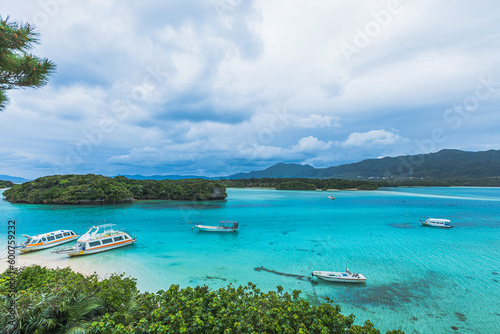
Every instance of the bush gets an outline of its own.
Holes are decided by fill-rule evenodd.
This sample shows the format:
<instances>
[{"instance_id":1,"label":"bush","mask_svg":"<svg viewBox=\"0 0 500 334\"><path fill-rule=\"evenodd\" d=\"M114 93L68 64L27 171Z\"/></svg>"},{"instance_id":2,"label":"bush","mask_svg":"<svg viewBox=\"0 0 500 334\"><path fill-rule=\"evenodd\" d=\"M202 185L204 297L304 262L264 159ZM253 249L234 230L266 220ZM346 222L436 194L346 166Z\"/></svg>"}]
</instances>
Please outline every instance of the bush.
<instances>
[{"instance_id":1,"label":"bush","mask_svg":"<svg viewBox=\"0 0 500 334\"><path fill-rule=\"evenodd\" d=\"M329 300L318 306L312 305L307 301L300 298L300 291L294 290L291 294L284 292L282 287L278 286L277 291L261 292L252 282L244 286L235 287L230 284L217 290L211 290L206 286L180 289L178 285L172 285L168 290L155 293L138 293L134 279L118 275L99 281L96 275L85 276L74 272L68 268L55 270L34 266L11 271L7 271L0 275L0 298L2 299L0 323L5 333L45 333L68 332L105 333L303 333L379 333L368 320L363 326L353 325L354 315L345 316L340 313L340 307ZM18 312L15 317L14 327L7 325L10 319L8 314L10 283L15 278L16 284L15 289L15 301ZM403 333L398 330L389 333Z\"/></svg>"}]
</instances>

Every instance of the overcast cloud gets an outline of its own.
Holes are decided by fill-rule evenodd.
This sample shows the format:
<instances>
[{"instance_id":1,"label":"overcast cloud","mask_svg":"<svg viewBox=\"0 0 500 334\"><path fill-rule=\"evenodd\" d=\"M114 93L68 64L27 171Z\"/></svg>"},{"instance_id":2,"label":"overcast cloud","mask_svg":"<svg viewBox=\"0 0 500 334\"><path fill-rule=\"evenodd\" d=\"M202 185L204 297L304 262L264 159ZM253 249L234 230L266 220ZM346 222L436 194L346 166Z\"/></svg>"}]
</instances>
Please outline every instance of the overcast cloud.
<instances>
[{"instance_id":1,"label":"overcast cloud","mask_svg":"<svg viewBox=\"0 0 500 334\"><path fill-rule=\"evenodd\" d=\"M57 72L43 89L9 91L10 104L0 115L0 173L30 178L60 173L139 174L183 174L224 175L264 168L279 162L308 163L316 167L325 167L377 157L425 153L450 148L474 151L500 148L500 25L500 4L495 1L376 0L346 1L225 0L197 1L188 0L112 1L25 0L2 4L0 15L34 23L41 34L41 43L34 52L57 63Z\"/></svg>"}]
</instances>

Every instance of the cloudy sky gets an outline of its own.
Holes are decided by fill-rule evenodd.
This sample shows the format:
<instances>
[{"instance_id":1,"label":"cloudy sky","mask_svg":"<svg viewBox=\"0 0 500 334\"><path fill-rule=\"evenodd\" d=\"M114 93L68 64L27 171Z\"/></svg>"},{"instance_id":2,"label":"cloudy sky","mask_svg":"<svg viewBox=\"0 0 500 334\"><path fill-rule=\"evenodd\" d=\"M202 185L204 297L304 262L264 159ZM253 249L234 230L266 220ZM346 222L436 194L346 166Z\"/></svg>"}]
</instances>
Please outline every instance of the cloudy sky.
<instances>
[{"instance_id":1,"label":"cloudy sky","mask_svg":"<svg viewBox=\"0 0 500 334\"><path fill-rule=\"evenodd\" d=\"M312 1L278 0L187 0L109 1L28 0L3 2L0 15L36 24L42 40L34 52L57 63L57 72L45 88L9 91L10 104L0 115L0 173L28 178L62 173L135 174L170 174L223 175L265 168L279 162L306 163L316 167L325 167L370 158L434 152L446 147L474 151L500 148L500 5L497 1L389 0L318 0Z\"/></svg>"}]
</instances>

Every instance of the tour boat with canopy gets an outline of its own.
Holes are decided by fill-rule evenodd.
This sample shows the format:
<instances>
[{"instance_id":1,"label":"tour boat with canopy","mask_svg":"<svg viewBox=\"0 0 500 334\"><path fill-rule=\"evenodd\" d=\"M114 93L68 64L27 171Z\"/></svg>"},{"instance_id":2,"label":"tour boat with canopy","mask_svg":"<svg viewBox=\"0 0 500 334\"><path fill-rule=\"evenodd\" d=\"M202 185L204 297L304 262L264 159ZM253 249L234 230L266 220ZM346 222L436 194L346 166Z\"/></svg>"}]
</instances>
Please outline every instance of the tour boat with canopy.
<instances>
[{"instance_id":1,"label":"tour boat with canopy","mask_svg":"<svg viewBox=\"0 0 500 334\"><path fill-rule=\"evenodd\" d=\"M80 236L70 230L59 230L55 231L31 236L25 234L21 235L27 238L27 239L24 243L16 248L18 250L22 253L26 253L56 246L69 242L73 241Z\"/></svg>"},{"instance_id":2,"label":"tour boat with canopy","mask_svg":"<svg viewBox=\"0 0 500 334\"><path fill-rule=\"evenodd\" d=\"M446 228L452 228L454 227L450 224L450 220L446 219L440 219L432 218L428 218L428 219L424 221L420 221L421 224L425 226L437 227Z\"/></svg>"},{"instance_id":3,"label":"tour boat with canopy","mask_svg":"<svg viewBox=\"0 0 500 334\"><path fill-rule=\"evenodd\" d=\"M200 231L213 232L237 232L239 228L239 224L238 221L220 221L218 226L197 225L194 226Z\"/></svg>"},{"instance_id":4,"label":"tour boat with canopy","mask_svg":"<svg viewBox=\"0 0 500 334\"><path fill-rule=\"evenodd\" d=\"M318 271L313 271L312 275L320 279L333 282L356 283L366 283L366 278L363 274L357 273L352 273L347 267L345 272Z\"/></svg>"},{"instance_id":5,"label":"tour boat with canopy","mask_svg":"<svg viewBox=\"0 0 500 334\"><path fill-rule=\"evenodd\" d=\"M117 224L105 224L91 227L86 233L79 238L73 247L56 251L57 254L66 254L71 257L98 253L125 246L130 245L135 243L137 239L135 237L131 237L129 233L124 230L116 230L112 228Z\"/></svg>"}]
</instances>

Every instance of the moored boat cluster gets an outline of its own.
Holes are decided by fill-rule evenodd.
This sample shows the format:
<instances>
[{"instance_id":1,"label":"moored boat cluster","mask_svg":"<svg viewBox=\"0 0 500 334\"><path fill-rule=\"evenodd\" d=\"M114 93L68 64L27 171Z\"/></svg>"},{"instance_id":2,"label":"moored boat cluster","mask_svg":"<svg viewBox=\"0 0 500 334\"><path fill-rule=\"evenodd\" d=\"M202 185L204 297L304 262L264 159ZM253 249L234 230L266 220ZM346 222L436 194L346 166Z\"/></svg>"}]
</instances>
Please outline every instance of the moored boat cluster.
<instances>
[{"instance_id":1,"label":"moored boat cluster","mask_svg":"<svg viewBox=\"0 0 500 334\"><path fill-rule=\"evenodd\" d=\"M116 224L106 224L91 227L84 235L80 236L70 230L59 230L41 234L35 236L23 235L28 239L21 245L15 248L22 253L26 253L58 246L76 240L76 244L69 248L56 250L54 253L61 254L66 254L71 257L97 253L129 245L134 244L137 239L124 230L116 230L112 227Z\"/></svg>"}]
</instances>

